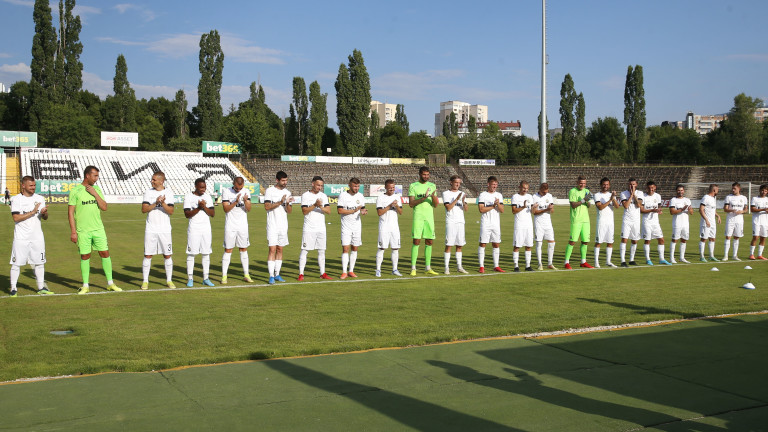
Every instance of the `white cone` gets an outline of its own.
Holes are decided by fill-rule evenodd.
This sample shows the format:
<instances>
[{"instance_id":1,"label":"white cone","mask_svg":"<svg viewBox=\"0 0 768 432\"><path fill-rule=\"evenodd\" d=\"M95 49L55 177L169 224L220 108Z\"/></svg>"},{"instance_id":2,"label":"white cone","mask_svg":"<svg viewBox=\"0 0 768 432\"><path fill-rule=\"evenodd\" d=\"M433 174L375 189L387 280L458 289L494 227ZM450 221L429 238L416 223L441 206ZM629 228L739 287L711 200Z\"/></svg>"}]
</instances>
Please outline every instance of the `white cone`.
<instances>
[{"instance_id":1,"label":"white cone","mask_svg":"<svg viewBox=\"0 0 768 432\"><path fill-rule=\"evenodd\" d=\"M750 282L743 285L742 288L747 289L755 290L755 286Z\"/></svg>"},{"instance_id":2,"label":"white cone","mask_svg":"<svg viewBox=\"0 0 768 432\"><path fill-rule=\"evenodd\" d=\"M748 270L752 270L752 267L748 265L743 269Z\"/></svg>"},{"instance_id":3,"label":"white cone","mask_svg":"<svg viewBox=\"0 0 768 432\"><path fill-rule=\"evenodd\" d=\"M710 270L713 271L719 271L719 269L715 267L714 267Z\"/></svg>"}]
</instances>

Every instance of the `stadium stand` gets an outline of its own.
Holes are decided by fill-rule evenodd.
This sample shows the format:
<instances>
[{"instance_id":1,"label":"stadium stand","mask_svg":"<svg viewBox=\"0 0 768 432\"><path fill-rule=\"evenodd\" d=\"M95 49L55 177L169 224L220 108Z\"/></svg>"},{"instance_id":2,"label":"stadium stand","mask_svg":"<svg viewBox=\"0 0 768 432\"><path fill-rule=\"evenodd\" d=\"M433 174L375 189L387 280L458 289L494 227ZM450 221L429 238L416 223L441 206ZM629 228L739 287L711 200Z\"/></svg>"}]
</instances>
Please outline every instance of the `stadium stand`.
<instances>
[{"instance_id":1,"label":"stadium stand","mask_svg":"<svg viewBox=\"0 0 768 432\"><path fill-rule=\"evenodd\" d=\"M234 177L243 175L238 168L225 157L204 157L198 153L142 152L131 152L108 150L31 149L22 151L21 155L22 175L31 175L40 180L82 181L83 169L90 164L100 168L100 186L106 195L141 196L150 186L150 180L153 173L160 170L166 174L166 185L177 194L183 194L191 190L194 180L201 177L206 179L209 190L213 192L214 182L231 182Z\"/></svg>"},{"instance_id":2,"label":"stadium stand","mask_svg":"<svg viewBox=\"0 0 768 432\"><path fill-rule=\"evenodd\" d=\"M312 177L319 175L329 184L347 184L351 177L358 177L364 185L363 195L370 195L370 184L384 184L385 180L392 178L398 184L406 188L411 183L418 180L418 165L371 165L298 162L284 162L277 159L252 159L245 162L245 167L258 179L259 183L267 187L275 183L275 174L281 170L287 173L289 177L289 188L293 193L297 193L305 188L308 188ZM438 186L438 192L448 188L449 178L458 172L451 166L430 167L430 179Z\"/></svg>"}]
</instances>

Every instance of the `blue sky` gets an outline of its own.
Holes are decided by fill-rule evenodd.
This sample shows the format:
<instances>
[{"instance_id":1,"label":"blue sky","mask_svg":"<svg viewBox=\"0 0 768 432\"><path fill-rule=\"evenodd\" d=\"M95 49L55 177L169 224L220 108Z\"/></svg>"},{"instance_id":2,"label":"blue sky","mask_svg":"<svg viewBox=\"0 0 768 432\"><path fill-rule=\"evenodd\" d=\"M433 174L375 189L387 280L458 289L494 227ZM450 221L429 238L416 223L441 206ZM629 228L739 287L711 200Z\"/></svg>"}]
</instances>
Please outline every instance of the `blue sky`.
<instances>
[{"instance_id":1,"label":"blue sky","mask_svg":"<svg viewBox=\"0 0 768 432\"><path fill-rule=\"evenodd\" d=\"M329 124L336 129L334 84L339 66L355 48L362 51L370 76L373 100L404 104L412 130L424 129L433 134L434 115L441 101L456 100L489 106L489 118L498 121L521 120L525 135L537 136L536 120L540 107L541 2L537 0L469 2L385 1L294 2L169 0L159 2L123 3L110 1L78 0L76 11L84 22L80 37L83 43L84 87L104 97L111 93L116 59L121 52L127 59L129 79L139 97L173 96L178 89L184 89L192 107L197 101L199 37L214 28L221 34L225 58L222 103L225 107L247 99L249 83L260 80L265 89L269 106L279 115L288 115L293 76L302 76L308 84L316 79L328 97ZM703 114L727 113L738 92L768 100L768 40L764 32L768 8L767 1L652 0L633 2L610 0L550 0L547 4L547 49L549 57L547 102L550 127L559 126L559 90L565 74L572 74L577 92L584 92L588 125L598 117L623 117L623 88L627 65L643 65L649 126L665 120L683 120L687 111ZM8 85L18 80L28 80L33 33L32 0L0 0L0 82Z\"/></svg>"}]
</instances>

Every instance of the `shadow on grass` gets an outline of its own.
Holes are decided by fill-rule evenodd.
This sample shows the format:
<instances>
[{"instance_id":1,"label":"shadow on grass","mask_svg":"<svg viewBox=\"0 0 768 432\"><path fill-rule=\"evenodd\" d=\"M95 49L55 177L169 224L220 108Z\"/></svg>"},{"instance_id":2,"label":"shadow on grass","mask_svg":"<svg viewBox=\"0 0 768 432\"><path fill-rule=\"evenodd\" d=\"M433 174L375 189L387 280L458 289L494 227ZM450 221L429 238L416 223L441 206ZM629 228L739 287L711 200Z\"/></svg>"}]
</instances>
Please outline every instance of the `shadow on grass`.
<instances>
[{"instance_id":1,"label":"shadow on grass","mask_svg":"<svg viewBox=\"0 0 768 432\"><path fill-rule=\"evenodd\" d=\"M627 309L632 311L641 315L673 315L685 318L691 318L700 317L701 313L688 313L665 308L660 308L649 306L636 305L628 303L607 301L598 299L584 298L576 298L579 300L594 303L608 305L614 307Z\"/></svg>"},{"instance_id":2,"label":"shadow on grass","mask_svg":"<svg viewBox=\"0 0 768 432\"><path fill-rule=\"evenodd\" d=\"M296 361L276 360L263 363L290 378L339 397L343 397L382 414L408 427L423 431L468 430L501 430L514 431L519 430L489 420L463 413L428 402L391 392L383 389L336 378L321 372L299 366ZM340 424L344 424L344 419L340 418Z\"/></svg>"}]
</instances>

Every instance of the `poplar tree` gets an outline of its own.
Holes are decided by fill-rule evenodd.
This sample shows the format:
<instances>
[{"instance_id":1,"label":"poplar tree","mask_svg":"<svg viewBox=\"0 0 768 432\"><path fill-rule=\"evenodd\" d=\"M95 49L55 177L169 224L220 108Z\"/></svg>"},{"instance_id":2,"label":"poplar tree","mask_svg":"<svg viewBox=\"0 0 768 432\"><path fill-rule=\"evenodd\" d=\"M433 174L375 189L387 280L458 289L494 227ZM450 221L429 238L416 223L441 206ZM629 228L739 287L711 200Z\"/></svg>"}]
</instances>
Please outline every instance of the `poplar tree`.
<instances>
[{"instance_id":1,"label":"poplar tree","mask_svg":"<svg viewBox=\"0 0 768 432\"><path fill-rule=\"evenodd\" d=\"M585 118L585 104L582 92L577 95L573 80L570 74L566 74L563 81L560 92L561 98L559 111L561 123L562 133L560 147L555 153L559 155L560 159L566 161L575 161L583 159L588 154L587 144L585 137L586 133Z\"/></svg>"},{"instance_id":2,"label":"poplar tree","mask_svg":"<svg viewBox=\"0 0 768 432\"><path fill-rule=\"evenodd\" d=\"M33 20L35 24L35 32L32 45L32 59L30 65L31 74L30 85L30 93L29 126L31 131L38 131L52 101L55 84L55 56L57 48L57 42L56 33L52 23L51 9L47 0L35 0L33 12Z\"/></svg>"},{"instance_id":3,"label":"poplar tree","mask_svg":"<svg viewBox=\"0 0 768 432\"><path fill-rule=\"evenodd\" d=\"M370 104L371 100L370 93L370 79L361 52L355 48L352 55L348 56L348 66L341 64L335 85L337 93L337 121L342 141L349 155L354 156L362 156L365 152L369 122Z\"/></svg>"},{"instance_id":4,"label":"poplar tree","mask_svg":"<svg viewBox=\"0 0 768 432\"><path fill-rule=\"evenodd\" d=\"M201 77L198 86L198 111L201 137L205 140L216 140L220 139L223 117L220 95L223 77L223 69L224 55L221 48L220 37L217 30L213 30L208 33L201 35L199 57L199 70Z\"/></svg>"},{"instance_id":5,"label":"poplar tree","mask_svg":"<svg viewBox=\"0 0 768 432\"><path fill-rule=\"evenodd\" d=\"M104 115L103 113L105 129L115 131L137 131L136 114L136 101L135 92L130 86L127 76L127 63L124 56L120 54L117 59L113 84L114 95L107 97L103 105Z\"/></svg>"},{"instance_id":6,"label":"poplar tree","mask_svg":"<svg viewBox=\"0 0 768 432\"><path fill-rule=\"evenodd\" d=\"M641 161L644 157L646 141L646 136L645 132L646 124L646 113L643 80L643 67L637 64L634 69L630 64L627 71L625 86L624 101L625 106L624 111L624 120L623 122L626 126L628 159L632 162Z\"/></svg>"},{"instance_id":7,"label":"poplar tree","mask_svg":"<svg viewBox=\"0 0 768 432\"><path fill-rule=\"evenodd\" d=\"M80 16L73 16L73 10L75 7L75 0L66 0L66 2L60 1L59 5L60 17L59 42L59 49L58 54L64 58L64 67L63 82L61 80L63 103L70 104L77 100L78 95L82 88L82 75L83 65L80 59L83 49L83 45L80 41L79 36L82 26Z\"/></svg>"},{"instance_id":8,"label":"poplar tree","mask_svg":"<svg viewBox=\"0 0 768 432\"><path fill-rule=\"evenodd\" d=\"M405 130L408 135L409 132L409 123L405 111L404 105L400 104L397 104L396 109L395 117L395 121Z\"/></svg>"},{"instance_id":9,"label":"poplar tree","mask_svg":"<svg viewBox=\"0 0 768 432\"><path fill-rule=\"evenodd\" d=\"M302 77L293 77L293 106L295 110L295 121L297 146L298 154L303 156L306 146L307 139L308 119L309 110L308 107L308 100L305 82Z\"/></svg>"},{"instance_id":10,"label":"poplar tree","mask_svg":"<svg viewBox=\"0 0 768 432\"><path fill-rule=\"evenodd\" d=\"M307 155L322 155L322 140L328 123L327 102L328 93L321 93L321 89L318 81L313 81L309 87L309 99L311 106L309 116L307 139Z\"/></svg>"}]
</instances>

